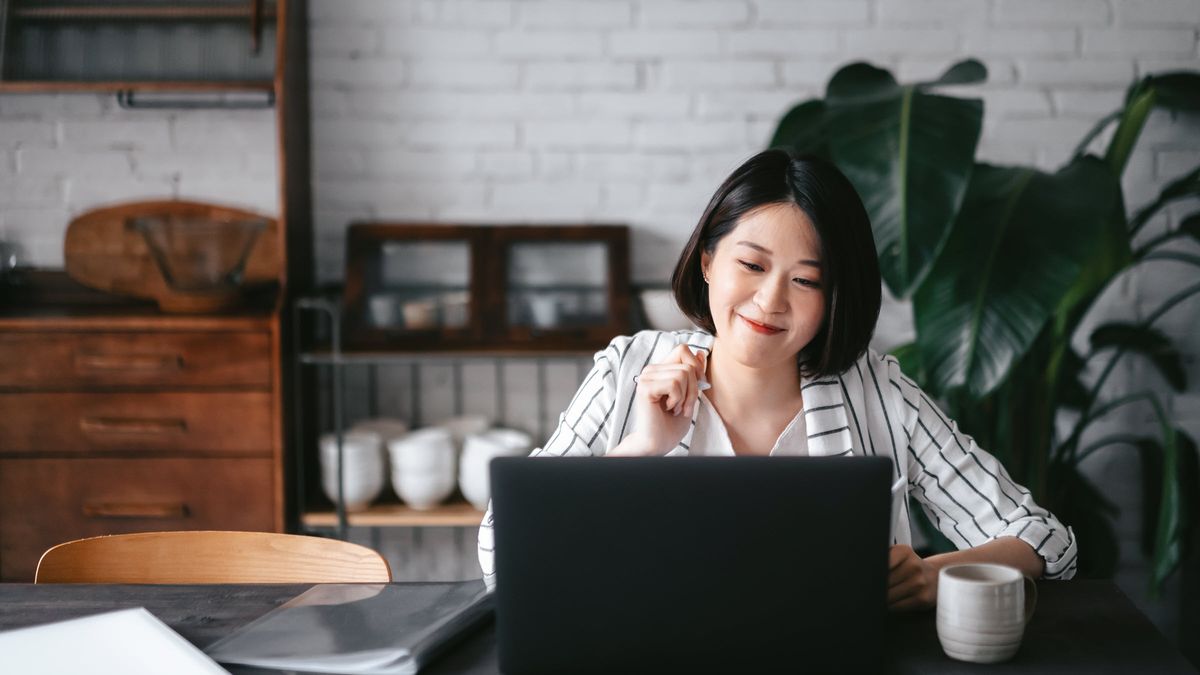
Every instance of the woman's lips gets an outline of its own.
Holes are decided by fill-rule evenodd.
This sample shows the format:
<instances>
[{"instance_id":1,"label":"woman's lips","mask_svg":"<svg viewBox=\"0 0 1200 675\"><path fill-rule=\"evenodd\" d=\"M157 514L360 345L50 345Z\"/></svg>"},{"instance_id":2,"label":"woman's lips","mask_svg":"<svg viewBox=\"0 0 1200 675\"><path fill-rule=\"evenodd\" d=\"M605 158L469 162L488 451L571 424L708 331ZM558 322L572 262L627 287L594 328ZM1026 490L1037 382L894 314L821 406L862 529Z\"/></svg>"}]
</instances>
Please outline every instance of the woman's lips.
<instances>
[{"instance_id":1,"label":"woman's lips","mask_svg":"<svg viewBox=\"0 0 1200 675\"><path fill-rule=\"evenodd\" d=\"M783 329L773 327L766 324L759 323L749 319L741 315L738 315L751 329L760 334L771 335L777 334L783 332Z\"/></svg>"}]
</instances>

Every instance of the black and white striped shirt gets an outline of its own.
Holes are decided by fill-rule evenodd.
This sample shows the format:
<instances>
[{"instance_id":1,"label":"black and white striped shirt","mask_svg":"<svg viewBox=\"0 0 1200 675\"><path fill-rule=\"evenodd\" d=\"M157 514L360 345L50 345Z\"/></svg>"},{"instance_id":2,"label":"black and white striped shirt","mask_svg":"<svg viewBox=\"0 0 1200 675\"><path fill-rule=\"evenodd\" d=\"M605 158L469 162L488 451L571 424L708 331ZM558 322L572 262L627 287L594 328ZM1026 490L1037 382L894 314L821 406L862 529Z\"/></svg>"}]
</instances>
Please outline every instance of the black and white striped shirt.
<instances>
[{"instance_id":1,"label":"black and white striped shirt","mask_svg":"<svg viewBox=\"0 0 1200 675\"><path fill-rule=\"evenodd\" d=\"M912 544L908 496L914 497L937 528L960 549L981 545L998 537L1015 536L1028 543L1045 560L1045 579L1067 579L1075 576L1077 549L1074 532L1034 502L1029 490L1014 482L1001 464L959 429L902 370L894 357L869 351L840 376L802 380L803 410L780 438L771 454L806 454L813 456L877 455L893 459L893 544ZM556 430L542 448L536 448L530 456L596 456L606 454L633 430L635 377L649 364L663 361L677 345L686 344L694 351L711 349L714 337L702 331L646 332L616 338L594 357L595 365L560 418ZM708 402L703 397L693 411L693 425L669 456L696 454L733 454L722 425L704 423ZM489 507L479 531L479 558L487 586L494 587L492 513Z\"/></svg>"}]
</instances>

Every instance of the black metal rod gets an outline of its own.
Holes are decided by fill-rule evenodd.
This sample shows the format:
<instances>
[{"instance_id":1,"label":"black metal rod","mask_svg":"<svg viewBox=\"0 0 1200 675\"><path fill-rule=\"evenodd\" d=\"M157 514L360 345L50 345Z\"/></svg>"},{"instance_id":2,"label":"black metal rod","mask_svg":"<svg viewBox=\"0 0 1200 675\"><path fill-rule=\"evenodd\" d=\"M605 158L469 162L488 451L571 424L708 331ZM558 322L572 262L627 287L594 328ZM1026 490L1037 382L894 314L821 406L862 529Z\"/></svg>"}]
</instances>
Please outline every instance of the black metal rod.
<instances>
[{"instance_id":1,"label":"black metal rod","mask_svg":"<svg viewBox=\"0 0 1200 675\"><path fill-rule=\"evenodd\" d=\"M216 109L268 109L275 106L275 93L271 90L262 90L263 98L246 100L228 98L224 92L214 92L198 98L151 97L150 99L138 98L136 90L118 90L115 97L120 108L127 110L155 110L168 109L191 110Z\"/></svg>"}]
</instances>

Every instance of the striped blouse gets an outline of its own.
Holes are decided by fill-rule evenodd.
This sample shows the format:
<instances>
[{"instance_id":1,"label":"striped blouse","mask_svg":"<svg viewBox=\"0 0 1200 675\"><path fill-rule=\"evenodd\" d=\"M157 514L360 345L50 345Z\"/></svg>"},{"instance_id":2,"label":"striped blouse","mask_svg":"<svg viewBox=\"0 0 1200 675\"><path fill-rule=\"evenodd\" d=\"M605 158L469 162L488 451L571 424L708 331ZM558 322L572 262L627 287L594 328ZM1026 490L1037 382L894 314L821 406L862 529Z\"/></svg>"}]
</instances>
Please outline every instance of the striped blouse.
<instances>
[{"instance_id":1,"label":"striped blouse","mask_svg":"<svg viewBox=\"0 0 1200 675\"><path fill-rule=\"evenodd\" d=\"M822 456L879 455L893 459L892 544L912 544L908 496L914 497L937 528L960 549L981 545L999 537L1014 536L1028 543L1045 562L1045 579L1067 579L1075 576L1077 547L1073 531L1035 503L1028 489L1014 482L1001 464L947 418L921 389L902 373L896 358L870 350L841 375L814 380L802 377L803 410L781 436L771 454ZM635 378L647 364L662 362L678 344L687 344L694 351L711 350L714 336L701 331L645 331L617 338L594 356L594 366L559 419L558 427L542 448L536 448L530 456L599 456L613 449L633 430ZM668 456L734 454L718 416L702 394L688 432ZM493 550L492 513L490 506L478 533L479 558L487 586L495 585Z\"/></svg>"}]
</instances>

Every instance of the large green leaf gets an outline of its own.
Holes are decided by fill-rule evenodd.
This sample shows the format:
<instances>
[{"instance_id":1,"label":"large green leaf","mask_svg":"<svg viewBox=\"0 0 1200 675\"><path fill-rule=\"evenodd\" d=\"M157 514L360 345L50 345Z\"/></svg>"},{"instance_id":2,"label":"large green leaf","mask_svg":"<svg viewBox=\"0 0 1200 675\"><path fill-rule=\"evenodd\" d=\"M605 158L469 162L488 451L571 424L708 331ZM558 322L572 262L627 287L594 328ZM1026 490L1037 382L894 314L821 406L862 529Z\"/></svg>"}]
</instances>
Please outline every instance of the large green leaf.
<instances>
[{"instance_id":1,"label":"large green leaf","mask_svg":"<svg viewBox=\"0 0 1200 675\"><path fill-rule=\"evenodd\" d=\"M819 99L814 99L802 103L791 109L780 121L770 143L771 148L786 148L801 153L812 154L828 159L829 155L825 117L825 102Z\"/></svg>"},{"instance_id":2,"label":"large green leaf","mask_svg":"<svg viewBox=\"0 0 1200 675\"><path fill-rule=\"evenodd\" d=\"M1164 583L1178 568L1184 557L1184 551L1195 517L1197 485L1195 442L1183 432L1173 428L1164 419L1162 444L1150 438L1138 444L1143 473L1143 549L1152 552L1151 595L1156 597L1161 591Z\"/></svg>"},{"instance_id":3,"label":"large green leaf","mask_svg":"<svg viewBox=\"0 0 1200 675\"><path fill-rule=\"evenodd\" d=\"M1002 382L1014 363L1022 356L1060 303L1091 256L1120 189L1112 173L1096 157L1083 157L1051 176L1031 169L978 165L975 169L951 237L930 276L914 296L914 314L922 362L932 387L939 392L964 386L974 397L984 396Z\"/></svg>"},{"instance_id":4,"label":"large green leaf","mask_svg":"<svg viewBox=\"0 0 1200 675\"><path fill-rule=\"evenodd\" d=\"M1157 106L1170 110L1200 112L1200 73L1189 71L1174 71L1165 73L1148 75L1130 87L1126 96L1127 102L1133 99L1138 92L1150 89L1155 91Z\"/></svg>"},{"instance_id":5,"label":"large green leaf","mask_svg":"<svg viewBox=\"0 0 1200 675\"><path fill-rule=\"evenodd\" d=\"M987 78L987 70L984 64L974 59L966 59L954 64L935 80L919 84L921 88L949 85L962 85L983 83Z\"/></svg>"},{"instance_id":6,"label":"large green leaf","mask_svg":"<svg viewBox=\"0 0 1200 675\"><path fill-rule=\"evenodd\" d=\"M906 297L920 284L945 243L965 193L982 125L983 106L981 100L944 97L926 91L928 84L901 85L886 71L860 62L841 69L827 85L826 118L831 156L859 191L871 219L883 277L896 297ZM960 64L950 69L942 79L931 84L977 81L978 68Z\"/></svg>"},{"instance_id":7,"label":"large green leaf","mask_svg":"<svg viewBox=\"0 0 1200 675\"><path fill-rule=\"evenodd\" d=\"M1159 330L1144 325L1125 322L1110 322L1099 327L1091 334L1090 341L1093 350L1115 347L1139 353L1150 361L1176 391L1183 391L1186 387L1186 373L1181 355L1169 338Z\"/></svg>"},{"instance_id":8,"label":"large green leaf","mask_svg":"<svg viewBox=\"0 0 1200 675\"><path fill-rule=\"evenodd\" d=\"M1200 111L1200 73L1180 71L1158 75L1150 75L1133 84L1127 92L1124 106L1119 115L1117 128L1106 152L1106 160L1115 173L1122 174L1149 115L1155 107L1176 111Z\"/></svg>"}]
</instances>

